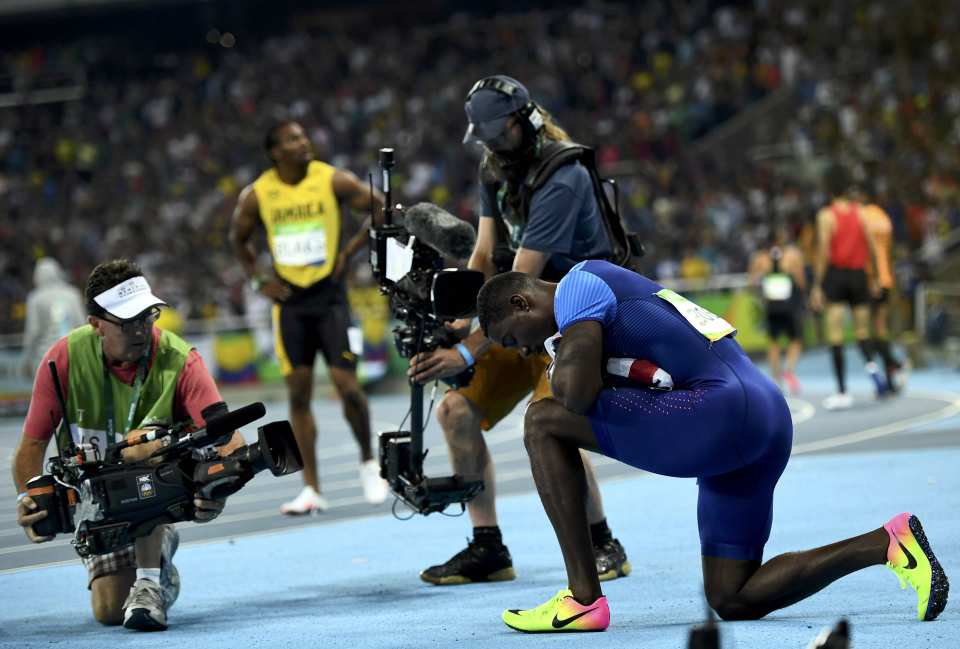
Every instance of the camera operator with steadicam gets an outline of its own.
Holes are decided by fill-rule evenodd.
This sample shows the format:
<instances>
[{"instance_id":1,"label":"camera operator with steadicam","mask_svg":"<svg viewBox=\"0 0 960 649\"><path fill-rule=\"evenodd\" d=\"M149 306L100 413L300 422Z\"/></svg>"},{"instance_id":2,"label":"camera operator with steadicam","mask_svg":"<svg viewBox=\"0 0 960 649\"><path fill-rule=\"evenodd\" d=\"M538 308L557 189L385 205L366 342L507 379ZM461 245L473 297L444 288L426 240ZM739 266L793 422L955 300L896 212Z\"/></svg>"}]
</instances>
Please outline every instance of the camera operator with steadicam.
<instances>
[{"instance_id":1,"label":"camera operator with steadicam","mask_svg":"<svg viewBox=\"0 0 960 649\"><path fill-rule=\"evenodd\" d=\"M465 107L469 123L464 142L480 142L484 153L480 168L479 234L467 268L482 271L486 277L511 269L556 282L580 260L616 258L616 243L603 211L595 166L580 163L582 152L590 150L575 144L542 107L532 101L526 88L513 78L499 75L479 80L467 95ZM436 413L445 434L454 471L468 480L482 478L486 487L467 506L474 530L469 546L444 563L424 569L420 578L437 586L515 579L512 558L502 539L496 515L493 464L483 434L511 412L524 396L536 401L551 395L546 372L550 360L544 349L510 349L487 340L479 328L469 334L469 320L459 320L452 327L466 337L453 348L422 353L412 358L408 373L415 381L424 382L456 375L473 366L476 372L468 385L447 392ZM603 580L626 576L631 570L624 551L607 526L596 481L589 460L584 456L589 488L588 511L598 571Z\"/></svg>"},{"instance_id":2,"label":"camera operator with steadicam","mask_svg":"<svg viewBox=\"0 0 960 649\"><path fill-rule=\"evenodd\" d=\"M53 536L39 536L31 527L46 519L50 512L40 509L27 492L28 480L41 474L44 456L57 422L65 418L79 447L100 457L110 446L141 430L172 425L191 418L197 426L204 426L203 413L225 408L215 383L198 352L178 336L153 326L165 302L154 296L138 265L123 259L97 265L88 279L85 292L89 323L74 330L49 348L38 370L23 433L13 461L13 478L19 494L17 501L18 521L31 541L39 543L51 540ZM166 613L179 594L180 577L171 561L180 539L173 525L159 524L149 534L116 551L81 558L87 569L93 614L100 623L140 630L163 630L167 627ZM213 500L195 496L193 521L204 522L214 519L223 510L225 498ZM143 461L168 440L158 440L122 449L124 463ZM53 377L47 370L48 361L55 361L60 385L64 387L66 412L62 412ZM218 452L224 457L242 446L244 439L235 431Z\"/></svg>"}]
</instances>

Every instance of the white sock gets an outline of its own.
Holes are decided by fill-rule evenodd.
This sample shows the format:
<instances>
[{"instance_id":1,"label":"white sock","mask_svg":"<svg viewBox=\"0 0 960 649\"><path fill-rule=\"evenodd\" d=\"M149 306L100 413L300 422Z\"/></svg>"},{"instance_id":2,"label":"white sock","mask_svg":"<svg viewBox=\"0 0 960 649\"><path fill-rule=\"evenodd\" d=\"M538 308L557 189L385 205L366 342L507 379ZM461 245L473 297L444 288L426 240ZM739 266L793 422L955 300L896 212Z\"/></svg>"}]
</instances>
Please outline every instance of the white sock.
<instances>
[{"instance_id":1,"label":"white sock","mask_svg":"<svg viewBox=\"0 0 960 649\"><path fill-rule=\"evenodd\" d=\"M160 585L161 568L138 568L136 571L136 579L147 579L159 585Z\"/></svg>"}]
</instances>

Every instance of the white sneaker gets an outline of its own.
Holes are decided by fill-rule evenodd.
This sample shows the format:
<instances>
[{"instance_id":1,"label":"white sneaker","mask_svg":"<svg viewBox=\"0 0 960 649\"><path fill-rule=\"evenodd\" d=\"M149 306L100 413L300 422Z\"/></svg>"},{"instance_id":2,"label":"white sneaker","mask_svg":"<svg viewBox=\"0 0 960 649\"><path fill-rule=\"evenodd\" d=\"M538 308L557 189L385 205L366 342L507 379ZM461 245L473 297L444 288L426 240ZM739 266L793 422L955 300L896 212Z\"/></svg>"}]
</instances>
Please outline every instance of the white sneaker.
<instances>
[{"instance_id":1,"label":"white sneaker","mask_svg":"<svg viewBox=\"0 0 960 649\"><path fill-rule=\"evenodd\" d=\"M825 409L830 411L843 410L851 408L853 404L853 397L848 393L836 393L825 398L822 405Z\"/></svg>"},{"instance_id":2,"label":"white sneaker","mask_svg":"<svg viewBox=\"0 0 960 649\"><path fill-rule=\"evenodd\" d=\"M287 515L304 515L322 512L329 508L329 504L326 499L310 486L305 486L297 497L291 501L281 505L281 513Z\"/></svg>"},{"instance_id":3,"label":"white sneaker","mask_svg":"<svg viewBox=\"0 0 960 649\"><path fill-rule=\"evenodd\" d=\"M895 371L892 378L893 387L898 393L905 389L907 382L912 370L912 364L909 358L904 358L900 366L900 368Z\"/></svg>"},{"instance_id":4,"label":"white sneaker","mask_svg":"<svg viewBox=\"0 0 960 649\"><path fill-rule=\"evenodd\" d=\"M374 459L360 463L359 469L359 473L365 499L372 504L380 504L384 502L389 494L389 487L386 481L380 477L380 468L378 462Z\"/></svg>"},{"instance_id":5,"label":"white sneaker","mask_svg":"<svg viewBox=\"0 0 960 649\"><path fill-rule=\"evenodd\" d=\"M124 619L123 626L128 629L144 631L152 631L165 630L167 626L166 611L169 605L165 602L163 591L160 585L148 579L137 579L132 586L124 605Z\"/></svg>"}]
</instances>

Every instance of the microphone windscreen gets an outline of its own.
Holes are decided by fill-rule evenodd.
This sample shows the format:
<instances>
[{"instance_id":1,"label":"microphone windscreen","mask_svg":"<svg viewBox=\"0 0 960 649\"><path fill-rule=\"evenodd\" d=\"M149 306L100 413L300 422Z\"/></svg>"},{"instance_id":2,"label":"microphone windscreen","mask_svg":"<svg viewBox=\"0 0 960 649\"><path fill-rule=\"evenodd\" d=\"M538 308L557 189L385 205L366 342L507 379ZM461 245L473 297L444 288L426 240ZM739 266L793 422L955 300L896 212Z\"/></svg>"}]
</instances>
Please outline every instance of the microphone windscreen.
<instances>
[{"instance_id":1,"label":"microphone windscreen","mask_svg":"<svg viewBox=\"0 0 960 649\"><path fill-rule=\"evenodd\" d=\"M265 414L265 408L262 402L256 402L232 411L226 412L208 420L206 424L207 436L214 438L219 437L232 432L264 416Z\"/></svg>"},{"instance_id":2,"label":"microphone windscreen","mask_svg":"<svg viewBox=\"0 0 960 649\"><path fill-rule=\"evenodd\" d=\"M405 227L409 233L444 256L450 257L465 262L471 257L476 240L476 232L471 225L431 203L422 202L405 209Z\"/></svg>"}]
</instances>

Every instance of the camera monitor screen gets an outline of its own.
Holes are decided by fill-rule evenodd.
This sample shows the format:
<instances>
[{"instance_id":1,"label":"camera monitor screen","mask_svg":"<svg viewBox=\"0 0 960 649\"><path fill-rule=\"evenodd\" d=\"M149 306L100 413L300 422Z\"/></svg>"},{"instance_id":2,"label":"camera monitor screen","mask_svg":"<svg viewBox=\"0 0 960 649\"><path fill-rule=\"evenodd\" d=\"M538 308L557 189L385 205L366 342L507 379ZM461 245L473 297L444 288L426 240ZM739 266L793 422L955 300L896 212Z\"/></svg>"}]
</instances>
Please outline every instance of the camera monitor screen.
<instances>
[{"instance_id":1,"label":"camera monitor screen","mask_svg":"<svg viewBox=\"0 0 960 649\"><path fill-rule=\"evenodd\" d=\"M434 278L431 299L434 306L434 312L437 317L443 320L450 320L474 316L476 312L476 297L485 280L484 275L481 271L448 269L437 272Z\"/></svg>"}]
</instances>

